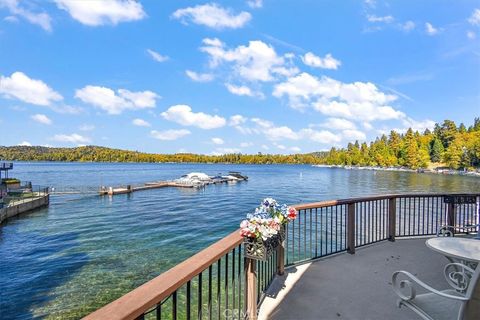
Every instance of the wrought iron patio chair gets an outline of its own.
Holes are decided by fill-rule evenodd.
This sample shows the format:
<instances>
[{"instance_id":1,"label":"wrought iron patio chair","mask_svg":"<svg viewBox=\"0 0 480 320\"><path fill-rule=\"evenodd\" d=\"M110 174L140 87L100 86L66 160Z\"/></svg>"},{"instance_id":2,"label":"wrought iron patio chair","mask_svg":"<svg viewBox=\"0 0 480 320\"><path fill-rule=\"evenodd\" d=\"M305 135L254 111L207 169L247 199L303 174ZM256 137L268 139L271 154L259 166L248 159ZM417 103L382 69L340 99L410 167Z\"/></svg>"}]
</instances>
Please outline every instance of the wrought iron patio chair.
<instances>
[{"instance_id":1,"label":"wrought iron patio chair","mask_svg":"<svg viewBox=\"0 0 480 320\"><path fill-rule=\"evenodd\" d=\"M423 319L430 320L450 320L454 319L461 320L480 320L480 268L474 270L460 263L451 263L446 265L444 271L447 281L452 287L452 289L439 291L425 283L410 273L405 271L398 271L393 274L392 279L393 290L397 294L399 298L397 302L398 307L404 306L410 309ZM423 288L426 293L417 294L416 287Z\"/></svg>"},{"instance_id":2,"label":"wrought iron patio chair","mask_svg":"<svg viewBox=\"0 0 480 320\"><path fill-rule=\"evenodd\" d=\"M476 233L474 237L476 239L480 240L480 224L474 224L476 225L458 226L450 226L446 225L439 228L436 235L437 237L444 236L452 236L452 237L457 233L464 233L468 234L472 233Z\"/></svg>"}]
</instances>

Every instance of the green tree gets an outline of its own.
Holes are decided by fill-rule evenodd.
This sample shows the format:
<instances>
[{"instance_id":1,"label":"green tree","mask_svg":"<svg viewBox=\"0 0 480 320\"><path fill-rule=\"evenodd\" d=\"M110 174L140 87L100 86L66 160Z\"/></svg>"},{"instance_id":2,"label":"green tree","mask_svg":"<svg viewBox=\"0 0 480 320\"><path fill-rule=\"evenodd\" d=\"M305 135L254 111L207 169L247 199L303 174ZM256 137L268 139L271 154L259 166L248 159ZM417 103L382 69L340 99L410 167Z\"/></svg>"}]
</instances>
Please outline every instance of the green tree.
<instances>
[{"instance_id":1,"label":"green tree","mask_svg":"<svg viewBox=\"0 0 480 320\"><path fill-rule=\"evenodd\" d=\"M430 154L430 158L432 162L441 162L443 156L444 150L444 149L443 145L439 139L435 137L432 141L431 145Z\"/></svg>"},{"instance_id":2,"label":"green tree","mask_svg":"<svg viewBox=\"0 0 480 320\"><path fill-rule=\"evenodd\" d=\"M419 167L418 150L418 146L412 129L410 127L407 131L405 138L405 165L409 167L414 169Z\"/></svg>"},{"instance_id":3,"label":"green tree","mask_svg":"<svg viewBox=\"0 0 480 320\"><path fill-rule=\"evenodd\" d=\"M446 149L454 139L458 131L454 121L450 120L444 120L444 121L440 129L439 136L440 140Z\"/></svg>"}]
</instances>

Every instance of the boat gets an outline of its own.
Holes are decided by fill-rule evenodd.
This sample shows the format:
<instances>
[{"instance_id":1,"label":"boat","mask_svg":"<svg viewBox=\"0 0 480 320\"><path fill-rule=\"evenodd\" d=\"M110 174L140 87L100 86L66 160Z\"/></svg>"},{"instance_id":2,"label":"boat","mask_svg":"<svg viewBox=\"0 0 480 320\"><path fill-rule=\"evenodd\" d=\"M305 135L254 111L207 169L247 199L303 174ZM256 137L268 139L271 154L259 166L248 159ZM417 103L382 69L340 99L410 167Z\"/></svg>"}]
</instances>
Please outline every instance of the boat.
<instances>
[{"instance_id":1,"label":"boat","mask_svg":"<svg viewBox=\"0 0 480 320\"><path fill-rule=\"evenodd\" d=\"M213 176L211 177L212 181L214 184L226 182L227 180L226 178L221 176L221 174L216 175L218 176Z\"/></svg>"},{"instance_id":2,"label":"boat","mask_svg":"<svg viewBox=\"0 0 480 320\"><path fill-rule=\"evenodd\" d=\"M248 176L243 175L239 172L233 171L229 171L228 173L228 177L229 176L233 177L238 179L236 180L246 180L244 181L248 180Z\"/></svg>"},{"instance_id":3,"label":"boat","mask_svg":"<svg viewBox=\"0 0 480 320\"><path fill-rule=\"evenodd\" d=\"M195 187L201 187L207 184L209 184L213 182L212 180L207 174L198 172L193 172L186 175L184 175L180 178L175 180L176 183Z\"/></svg>"}]
</instances>

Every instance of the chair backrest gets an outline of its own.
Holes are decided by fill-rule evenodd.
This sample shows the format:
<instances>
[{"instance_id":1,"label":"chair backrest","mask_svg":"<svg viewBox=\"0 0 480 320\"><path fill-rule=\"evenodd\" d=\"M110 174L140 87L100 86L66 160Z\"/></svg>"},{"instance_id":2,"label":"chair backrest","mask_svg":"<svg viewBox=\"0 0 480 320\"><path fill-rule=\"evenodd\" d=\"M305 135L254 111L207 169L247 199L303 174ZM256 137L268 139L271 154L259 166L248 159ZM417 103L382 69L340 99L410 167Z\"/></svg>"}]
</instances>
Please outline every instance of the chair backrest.
<instances>
[{"instance_id":1,"label":"chair backrest","mask_svg":"<svg viewBox=\"0 0 480 320\"><path fill-rule=\"evenodd\" d=\"M480 263L476 269L471 279L465 295L465 297L469 299L469 301L463 305L460 311L460 315L459 319L466 320L476 320L480 319Z\"/></svg>"}]
</instances>

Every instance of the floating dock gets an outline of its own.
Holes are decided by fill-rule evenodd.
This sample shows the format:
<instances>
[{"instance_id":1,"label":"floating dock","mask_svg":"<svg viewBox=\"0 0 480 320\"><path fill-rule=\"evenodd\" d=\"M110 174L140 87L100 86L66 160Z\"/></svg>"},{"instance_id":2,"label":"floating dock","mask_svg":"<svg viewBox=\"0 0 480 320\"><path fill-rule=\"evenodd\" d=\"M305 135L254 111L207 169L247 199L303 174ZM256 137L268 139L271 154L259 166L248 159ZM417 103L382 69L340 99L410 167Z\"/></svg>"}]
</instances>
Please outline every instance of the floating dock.
<instances>
[{"instance_id":1,"label":"floating dock","mask_svg":"<svg viewBox=\"0 0 480 320\"><path fill-rule=\"evenodd\" d=\"M211 184L219 184L224 183L245 181L249 178L241 175L237 172L232 172L236 175L230 175L223 177L218 176L212 177L208 180L187 182L189 181L183 181L180 179L171 181L167 181L147 182L142 185L138 186L126 185L128 186L110 187L100 187L99 194L101 196L107 195L111 196L121 194L127 194L138 191L162 188L168 187L185 188L199 188L204 187Z\"/></svg>"}]
</instances>

